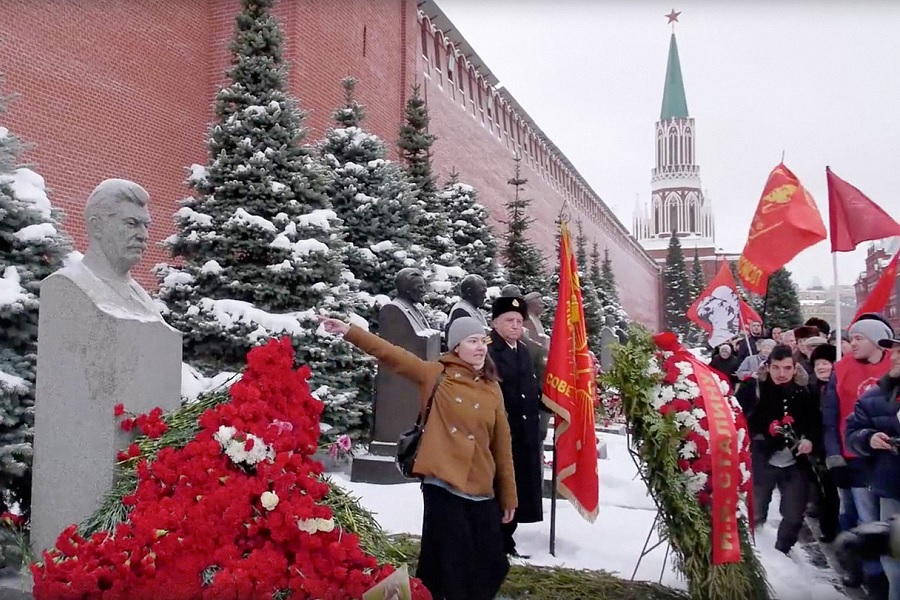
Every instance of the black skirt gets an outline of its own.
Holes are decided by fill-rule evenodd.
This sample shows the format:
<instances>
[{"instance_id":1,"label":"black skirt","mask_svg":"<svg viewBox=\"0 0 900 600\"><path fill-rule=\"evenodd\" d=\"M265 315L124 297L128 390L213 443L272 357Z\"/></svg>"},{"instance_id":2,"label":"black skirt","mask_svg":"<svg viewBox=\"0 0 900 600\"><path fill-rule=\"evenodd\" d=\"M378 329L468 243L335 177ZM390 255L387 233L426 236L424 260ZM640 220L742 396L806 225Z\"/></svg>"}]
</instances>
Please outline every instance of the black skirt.
<instances>
[{"instance_id":1,"label":"black skirt","mask_svg":"<svg viewBox=\"0 0 900 600\"><path fill-rule=\"evenodd\" d=\"M431 593L435 600L491 600L498 592L509 570L501 526L502 513L497 499L476 501L462 498L437 485L422 484L424 508L421 551L416 575Z\"/></svg>"}]
</instances>

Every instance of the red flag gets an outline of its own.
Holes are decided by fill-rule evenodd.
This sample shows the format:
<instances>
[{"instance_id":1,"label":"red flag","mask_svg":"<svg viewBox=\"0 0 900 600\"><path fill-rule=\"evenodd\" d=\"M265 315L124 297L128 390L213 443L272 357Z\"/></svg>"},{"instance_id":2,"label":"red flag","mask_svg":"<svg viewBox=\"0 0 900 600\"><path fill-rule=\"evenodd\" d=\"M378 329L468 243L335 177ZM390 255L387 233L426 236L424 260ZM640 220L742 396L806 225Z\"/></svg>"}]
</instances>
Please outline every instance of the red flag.
<instances>
[{"instance_id":1,"label":"red flag","mask_svg":"<svg viewBox=\"0 0 900 600\"><path fill-rule=\"evenodd\" d=\"M564 222L561 227L560 246L560 275L558 303L552 333L543 387L544 401L556 414L555 429L557 460L555 475L560 493L572 503L586 520L593 522L598 514L599 492L598 461L594 420L594 407L596 400L596 390L591 359L588 347L582 297L575 258L572 254L567 226Z\"/></svg>"},{"instance_id":2,"label":"red flag","mask_svg":"<svg viewBox=\"0 0 900 600\"><path fill-rule=\"evenodd\" d=\"M882 272L881 276L876 284L869 293L867 298L854 317L854 322L861 315L865 313L881 313L887 305L894 290L898 272L898 257L900 257L900 249L898 249L886 268Z\"/></svg>"},{"instance_id":3,"label":"red flag","mask_svg":"<svg viewBox=\"0 0 900 600\"><path fill-rule=\"evenodd\" d=\"M728 262L723 262L719 271L687 311L686 316L709 334L708 344L715 347L727 341L740 333L742 324L754 321L763 322L756 311L740 297Z\"/></svg>"},{"instance_id":4,"label":"red flag","mask_svg":"<svg viewBox=\"0 0 900 600\"><path fill-rule=\"evenodd\" d=\"M826 173L829 197L829 218L832 253L853 251L861 242L881 239L900 235L900 224L889 216L886 212L854 186L843 180L826 167Z\"/></svg>"},{"instance_id":5,"label":"red flag","mask_svg":"<svg viewBox=\"0 0 900 600\"><path fill-rule=\"evenodd\" d=\"M749 231L748 238L738 263L738 275L747 291L763 295L767 287L768 277L791 260L801 251L825 239L827 235L823 221L812 197L796 177L782 162L771 172L765 186Z\"/></svg>"}]
</instances>

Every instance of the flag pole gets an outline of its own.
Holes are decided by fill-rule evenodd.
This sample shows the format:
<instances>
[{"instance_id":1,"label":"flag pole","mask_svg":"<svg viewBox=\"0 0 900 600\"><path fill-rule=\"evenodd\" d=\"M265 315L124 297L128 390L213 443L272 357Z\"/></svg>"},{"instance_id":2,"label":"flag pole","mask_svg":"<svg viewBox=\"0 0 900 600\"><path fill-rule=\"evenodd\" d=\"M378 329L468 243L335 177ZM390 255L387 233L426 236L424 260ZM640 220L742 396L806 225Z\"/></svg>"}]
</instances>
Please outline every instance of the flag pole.
<instances>
[{"instance_id":1,"label":"flag pole","mask_svg":"<svg viewBox=\"0 0 900 600\"><path fill-rule=\"evenodd\" d=\"M551 510L549 551L552 556L556 557L556 550L555 546L556 536L557 491L557 429L559 419L558 415L554 415L554 429L553 436L552 459L551 486Z\"/></svg>"},{"instance_id":2,"label":"flag pole","mask_svg":"<svg viewBox=\"0 0 900 600\"><path fill-rule=\"evenodd\" d=\"M840 290L838 280L838 273L837 252L832 252L832 260L834 284L835 332L836 359L840 360L842 356L842 330L841 313Z\"/></svg>"}]
</instances>

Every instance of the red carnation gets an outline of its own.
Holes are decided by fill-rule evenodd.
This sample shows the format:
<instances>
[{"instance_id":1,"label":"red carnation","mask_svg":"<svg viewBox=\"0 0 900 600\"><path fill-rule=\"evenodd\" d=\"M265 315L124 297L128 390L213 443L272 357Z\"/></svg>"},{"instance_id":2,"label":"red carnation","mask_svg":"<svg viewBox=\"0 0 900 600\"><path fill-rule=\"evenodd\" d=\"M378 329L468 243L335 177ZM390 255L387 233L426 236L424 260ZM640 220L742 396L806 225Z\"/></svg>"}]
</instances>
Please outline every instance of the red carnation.
<instances>
[{"instance_id":1,"label":"red carnation","mask_svg":"<svg viewBox=\"0 0 900 600\"><path fill-rule=\"evenodd\" d=\"M135 422L133 418L129 418L121 421L120 426L123 431L127 432L131 432L134 427Z\"/></svg>"},{"instance_id":2,"label":"red carnation","mask_svg":"<svg viewBox=\"0 0 900 600\"><path fill-rule=\"evenodd\" d=\"M788 414L786 414L782 420L782 424L785 425L791 425L795 422L792 416Z\"/></svg>"},{"instance_id":3,"label":"red carnation","mask_svg":"<svg viewBox=\"0 0 900 600\"><path fill-rule=\"evenodd\" d=\"M674 352L682 348L681 344L680 344L676 335L671 332L663 332L653 337L653 341L660 350Z\"/></svg>"},{"instance_id":4,"label":"red carnation","mask_svg":"<svg viewBox=\"0 0 900 600\"><path fill-rule=\"evenodd\" d=\"M124 404L120 403L119 403L114 406L114 415L117 417L121 416L125 414L125 409Z\"/></svg>"},{"instance_id":5,"label":"red carnation","mask_svg":"<svg viewBox=\"0 0 900 600\"><path fill-rule=\"evenodd\" d=\"M780 428L780 422L777 420L773 420L770 424L768 429L770 436L776 437L779 433L778 429Z\"/></svg>"}]
</instances>

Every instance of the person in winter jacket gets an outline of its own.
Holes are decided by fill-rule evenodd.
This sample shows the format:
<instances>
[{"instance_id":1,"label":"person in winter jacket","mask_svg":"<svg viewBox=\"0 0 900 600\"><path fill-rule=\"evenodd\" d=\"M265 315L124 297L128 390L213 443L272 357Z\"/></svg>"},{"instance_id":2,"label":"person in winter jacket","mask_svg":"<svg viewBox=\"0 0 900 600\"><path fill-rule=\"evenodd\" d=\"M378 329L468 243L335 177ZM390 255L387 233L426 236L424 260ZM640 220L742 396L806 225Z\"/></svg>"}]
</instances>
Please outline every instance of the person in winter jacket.
<instances>
[{"instance_id":1,"label":"person in winter jacket","mask_svg":"<svg viewBox=\"0 0 900 600\"><path fill-rule=\"evenodd\" d=\"M761 339L757 344L757 353L746 357L740 364L735 374L738 381L744 381L751 377L755 377L759 371L761 366L763 366L773 348L777 345L772 339Z\"/></svg>"},{"instance_id":2,"label":"person in winter jacket","mask_svg":"<svg viewBox=\"0 0 900 600\"><path fill-rule=\"evenodd\" d=\"M735 374L741 364L730 343L724 343L717 347L710 361L709 366L725 376L733 389L739 381Z\"/></svg>"},{"instance_id":3,"label":"person in winter jacket","mask_svg":"<svg viewBox=\"0 0 900 600\"><path fill-rule=\"evenodd\" d=\"M867 458L870 488L878 500L880 521L887 521L900 513L900 455L897 450L900 445L900 337L879 341L880 346L890 351L890 367L888 373L878 381L877 386L866 391L856 405L853 413L847 420L845 435L846 443L854 453ZM900 560L882 555L881 562L889 583L889 600L900 600Z\"/></svg>"},{"instance_id":4,"label":"person in winter jacket","mask_svg":"<svg viewBox=\"0 0 900 600\"><path fill-rule=\"evenodd\" d=\"M507 554L513 557L527 558L518 554L513 536L519 523L542 522L543 490L543 441L540 437L541 384L534 371L534 365L527 346L522 341L524 321L527 317L527 309L523 297L499 297L492 304L492 330L489 337L488 348L490 357L497 366L501 381L500 385L509 421L516 484L518 495L518 507L514 519L503 525L503 530Z\"/></svg>"},{"instance_id":5,"label":"person in winter jacket","mask_svg":"<svg viewBox=\"0 0 900 600\"><path fill-rule=\"evenodd\" d=\"M447 600L488 600L494 598L510 569L504 547L502 524L512 522L518 503L510 433L497 371L488 355L483 324L473 316L455 319L448 331L447 342L450 350L437 361L426 361L356 326L334 319L319 317L326 332L345 336L345 340L379 359L384 365L418 384L420 410L426 414L418 451L413 464L413 472L421 478L424 507L420 556L416 574L435 598ZM426 411L428 400L433 397L430 411Z\"/></svg>"},{"instance_id":6,"label":"person in winter jacket","mask_svg":"<svg viewBox=\"0 0 900 600\"><path fill-rule=\"evenodd\" d=\"M850 529L860 523L866 523L878 520L878 508L876 498L868 488L867 473L864 463L845 443L845 429L847 418L853 413L856 403L866 390L875 385L889 371L889 358L886 351L878 345L881 340L892 339L893 333L885 318L873 313L867 313L860 316L849 328L851 351L835 364L834 371L827 387L822 407L825 438L826 463L839 490L840 499L841 529ZM882 577L883 569L878 561L864 563L862 578L873 583ZM849 586L858 586L860 582L852 574L843 582Z\"/></svg>"},{"instance_id":7,"label":"person in winter jacket","mask_svg":"<svg viewBox=\"0 0 900 600\"><path fill-rule=\"evenodd\" d=\"M822 427L818 401L811 391L806 371L798 368L790 348L782 345L774 348L769 356L767 364L757 379L748 380L739 391L739 402L750 409L746 411L751 443L753 485L754 520L758 527L765 523L774 489L778 488L781 498L780 510L782 519L777 532L776 549L787 554L797 541L803 522L807 504L811 475L809 457L821 443Z\"/></svg>"},{"instance_id":8,"label":"person in winter jacket","mask_svg":"<svg viewBox=\"0 0 900 600\"><path fill-rule=\"evenodd\" d=\"M840 499L836 485L824 463L826 456L824 444L819 444L814 453L817 462L813 467L816 480L811 487L811 493L816 506L819 523L822 533L821 541L828 543L833 542L839 532ZM814 375L810 386L815 396L819 401L821 407L836 358L836 347L826 344L818 345L811 353L810 362Z\"/></svg>"},{"instance_id":9,"label":"person in winter jacket","mask_svg":"<svg viewBox=\"0 0 900 600\"><path fill-rule=\"evenodd\" d=\"M763 326L761 322L757 321L751 321L748 326L748 334L745 338L741 338L737 350L739 360L742 361L749 356L754 353L760 340L766 339L763 330ZM752 347L754 352L750 352Z\"/></svg>"}]
</instances>

